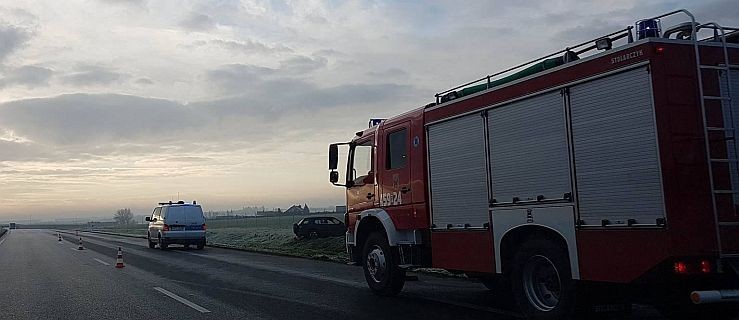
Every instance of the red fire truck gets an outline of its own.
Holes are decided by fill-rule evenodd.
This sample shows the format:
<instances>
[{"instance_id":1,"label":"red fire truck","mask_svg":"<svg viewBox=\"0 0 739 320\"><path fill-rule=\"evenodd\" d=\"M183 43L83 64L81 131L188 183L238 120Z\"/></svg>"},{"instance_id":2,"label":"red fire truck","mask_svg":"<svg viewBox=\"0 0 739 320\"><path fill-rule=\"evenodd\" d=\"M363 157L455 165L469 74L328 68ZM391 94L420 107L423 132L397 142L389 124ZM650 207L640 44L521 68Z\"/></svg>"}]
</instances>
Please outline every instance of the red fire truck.
<instances>
[{"instance_id":1,"label":"red fire truck","mask_svg":"<svg viewBox=\"0 0 739 320\"><path fill-rule=\"evenodd\" d=\"M704 316L730 313L739 299L739 160L736 140L739 121L739 89L739 29L723 27L715 23L697 23L690 11L680 10L641 21L624 29L440 93L435 102L388 119L371 121L370 128L357 132L352 141L329 146L330 182L346 188L346 246L351 261L363 267L370 290L381 295L396 295L404 285L407 270L420 267L440 268L464 273L490 287L509 288L521 310L528 318L565 319L600 298L651 301L669 316L682 317L699 312ZM347 150L345 173L338 167L340 146ZM660 23L684 16L686 21L664 29Z\"/></svg>"}]
</instances>

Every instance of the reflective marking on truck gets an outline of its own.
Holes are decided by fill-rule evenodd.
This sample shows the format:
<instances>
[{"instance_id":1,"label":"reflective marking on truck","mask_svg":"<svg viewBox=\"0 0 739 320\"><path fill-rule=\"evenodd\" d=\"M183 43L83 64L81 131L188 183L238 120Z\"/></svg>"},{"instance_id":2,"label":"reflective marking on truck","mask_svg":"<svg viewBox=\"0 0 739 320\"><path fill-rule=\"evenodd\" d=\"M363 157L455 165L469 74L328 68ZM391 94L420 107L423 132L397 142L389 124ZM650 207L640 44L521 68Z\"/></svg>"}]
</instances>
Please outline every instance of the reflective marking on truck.
<instances>
[{"instance_id":1,"label":"reflective marking on truck","mask_svg":"<svg viewBox=\"0 0 739 320\"><path fill-rule=\"evenodd\" d=\"M382 206L386 206L401 205L402 201L401 192L397 191L398 192L382 193L380 196L380 205Z\"/></svg>"}]
</instances>

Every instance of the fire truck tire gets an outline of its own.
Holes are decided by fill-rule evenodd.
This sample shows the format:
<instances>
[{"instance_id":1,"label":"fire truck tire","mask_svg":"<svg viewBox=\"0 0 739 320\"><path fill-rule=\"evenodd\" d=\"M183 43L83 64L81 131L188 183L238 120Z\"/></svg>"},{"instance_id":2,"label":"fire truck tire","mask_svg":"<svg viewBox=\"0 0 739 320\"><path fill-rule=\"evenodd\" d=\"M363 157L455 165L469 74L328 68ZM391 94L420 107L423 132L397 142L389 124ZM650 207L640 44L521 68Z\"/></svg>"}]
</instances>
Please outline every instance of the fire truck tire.
<instances>
[{"instance_id":1,"label":"fire truck tire","mask_svg":"<svg viewBox=\"0 0 739 320\"><path fill-rule=\"evenodd\" d=\"M530 319L571 319L575 316L576 296L576 284L571 275L569 260L565 249L549 241L538 239L532 239L525 242L519 247L512 260L510 268L510 281L513 295L521 311Z\"/></svg>"},{"instance_id":2,"label":"fire truck tire","mask_svg":"<svg viewBox=\"0 0 739 320\"><path fill-rule=\"evenodd\" d=\"M405 281L405 271L398 267L399 257L397 251L390 246L384 234L379 232L375 232L370 234L365 242L363 253L363 266L366 282L373 293L382 296L393 296L398 294L403 288Z\"/></svg>"}]
</instances>

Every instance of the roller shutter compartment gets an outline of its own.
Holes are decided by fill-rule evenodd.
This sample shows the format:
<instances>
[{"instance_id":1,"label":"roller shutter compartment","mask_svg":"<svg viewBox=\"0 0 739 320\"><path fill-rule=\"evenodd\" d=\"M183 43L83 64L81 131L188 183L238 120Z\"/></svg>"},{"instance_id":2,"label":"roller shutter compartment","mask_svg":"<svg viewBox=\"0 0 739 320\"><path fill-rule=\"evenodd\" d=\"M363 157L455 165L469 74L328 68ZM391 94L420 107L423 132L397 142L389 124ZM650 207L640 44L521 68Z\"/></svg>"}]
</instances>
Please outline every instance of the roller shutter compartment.
<instances>
[{"instance_id":1,"label":"roller shutter compartment","mask_svg":"<svg viewBox=\"0 0 739 320\"><path fill-rule=\"evenodd\" d=\"M557 91L537 96L489 110L488 117L490 153L490 165L492 173L492 192L496 205L512 203L515 197L518 201L557 200L568 198L564 195L572 193L569 151L567 142L564 100L561 93Z\"/></svg>"},{"instance_id":2,"label":"roller shutter compartment","mask_svg":"<svg viewBox=\"0 0 739 320\"><path fill-rule=\"evenodd\" d=\"M570 88L571 121L576 175L579 216L585 226L600 225L606 220L611 225L627 225L631 218L636 224L653 225L664 216L663 191L657 141L650 75L645 68L639 68L581 84Z\"/></svg>"},{"instance_id":3,"label":"roller shutter compartment","mask_svg":"<svg viewBox=\"0 0 739 320\"><path fill-rule=\"evenodd\" d=\"M439 229L444 229L451 225L452 228L463 228L467 225L474 228L480 228L489 221L488 206L484 121L480 114L475 114L464 116L428 126L428 142L429 174L433 224Z\"/></svg>"}]
</instances>

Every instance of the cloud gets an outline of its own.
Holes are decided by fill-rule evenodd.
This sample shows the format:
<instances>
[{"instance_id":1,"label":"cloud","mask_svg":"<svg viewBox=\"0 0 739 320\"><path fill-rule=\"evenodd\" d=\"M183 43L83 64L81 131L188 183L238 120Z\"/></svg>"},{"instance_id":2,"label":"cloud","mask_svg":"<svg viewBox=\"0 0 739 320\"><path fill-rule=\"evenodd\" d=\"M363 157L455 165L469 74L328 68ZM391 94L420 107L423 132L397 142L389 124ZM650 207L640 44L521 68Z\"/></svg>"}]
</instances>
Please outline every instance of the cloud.
<instances>
[{"instance_id":1,"label":"cloud","mask_svg":"<svg viewBox=\"0 0 739 320\"><path fill-rule=\"evenodd\" d=\"M17 85L21 85L30 89L44 86L48 86L48 82L54 72L52 69L36 66L28 65L17 68L13 68L5 72L5 77L0 78L0 88L8 87Z\"/></svg>"},{"instance_id":2,"label":"cloud","mask_svg":"<svg viewBox=\"0 0 739 320\"><path fill-rule=\"evenodd\" d=\"M243 40L239 41L233 40L213 39L208 41L202 40L193 42L190 46L193 47L200 47L211 46L221 48L235 53L246 54L263 54L265 55L294 52L291 48L281 44L266 44L261 42L250 40Z\"/></svg>"},{"instance_id":3,"label":"cloud","mask_svg":"<svg viewBox=\"0 0 739 320\"><path fill-rule=\"evenodd\" d=\"M119 83L129 76L126 74L117 72L105 67L92 65L81 65L76 68L74 72L62 76L62 81L67 84L80 87L107 85Z\"/></svg>"},{"instance_id":4,"label":"cloud","mask_svg":"<svg viewBox=\"0 0 739 320\"><path fill-rule=\"evenodd\" d=\"M405 101L415 91L412 87L393 84L351 84L323 88L303 80L280 78L272 80L259 80L246 87L240 94L231 97L185 104L170 100L115 94L67 94L53 97L17 100L0 104L0 131L12 132L14 137L21 137L32 146L41 145L52 151L58 151L57 156L68 159L73 154L106 155L117 152L141 154L158 153L161 146L170 145L184 147L198 146L220 151L230 148L238 148L241 141L267 141L286 137L297 132L309 132L326 124L318 115L352 107L389 105L389 102ZM228 80L241 83L237 77ZM291 126L295 122L300 122L300 126ZM384 110L380 107L366 110Z\"/></svg>"},{"instance_id":5,"label":"cloud","mask_svg":"<svg viewBox=\"0 0 739 320\"><path fill-rule=\"evenodd\" d=\"M0 25L0 62L2 62L11 54L16 51L24 45L31 37L32 33L25 29L19 27L7 25Z\"/></svg>"},{"instance_id":6,"label":"cloud","mask_svg":"<svg viewBox=\"0 0 739 320\"><path fill-rule=\"evenodd\" d=\"M317 70L326 67L328 60L325 58L319 56L313 58L305 56L295 56L288 59L284 60L280 62L281 69L285 70L289 70L289 72L298 73L304 73Z\"/></svg>"},{"instance_id":7,"label":"cloud","mask_svg":"<svg viewBox=\"0 0 739 320\"><path fill-rule=\"evenodd\" d=\"M148 0L98 0L104 3L110 4L121 5L126 5L140 7L144 7L148 4Z\"/></svg>"},{"instance_id":8,"label":"cloud","mask_svg":"<svg viewBox=\"0 0 739 320\"><path fill-rule=\"evenodd\" d=\"M147 136L164 133L175 135L186 128L194 126L197 122L182 113L183 106L167 100L108 94L99 95L71 94L48 98L28 99L3 103L0 107L0 127L7 129L38 143L49 145L87 145L92 148L97 144L135 141Z\"/></svg>"},{"instance_id":9,"label":"cloud","mask_svg":"<svg viewBox=\"0 0 739 320\"><path fill-rule=\"evenodd\" d=\"M378 71L370 71L366 74L372 77L383 78L396 78L409 76L407 72L399 68L389 68L384 70Z\"/></svg>"},{"instance_id":10,"label":"cloud","mask_svg":"<svg viewBox=\"0 0 739 320\"><path fill-rule=\"evenodd\" d=\"M221 66L211 70L206 71L205 75L209 83L214 87L223 92L238 91L262 81L266 78L277 74L280 70L271 68L251 65L239 64L230 64Z\"/></svg>"},{"instance_id":11,"label":"cloud","mask_svg":"<svg viewBox=\"0 0 739 320\"><path fill-rule=\"evenodd\" d=\"M148 78L140 78L136 80L135 83L141 85L153 85L154 83L155 82Z\"/></svg>"},{"instance_id":12,"label":"cloud","mask_svg":"<svg viewBox=\"0 0 739 320\"><path fill-rule=\"evenodd\" d=\"M702 1L694 5L695 7L693 11L699 21L704 23L709 21L703 19L709 19L725 25L735 27L737 26L737 17L739 17L739 8L735 0L719 0L717 1Z\"/></svg>"},{"instance_id":13,"label":"cloud","mask_svg":"<svg viewBox=\"0 0 739 320\"><path fill-rule=\"evenodd\" d=\"M179 25L183 28L190 31L207 31L212 29L216 27L216 23L209 15L195 12L191 12L187 17L180 21Z\"/></svg>"}]
</instances>

